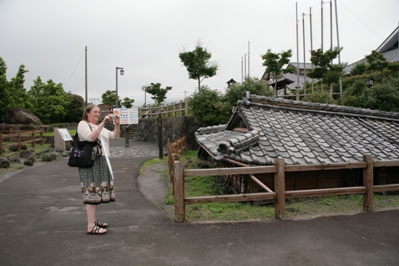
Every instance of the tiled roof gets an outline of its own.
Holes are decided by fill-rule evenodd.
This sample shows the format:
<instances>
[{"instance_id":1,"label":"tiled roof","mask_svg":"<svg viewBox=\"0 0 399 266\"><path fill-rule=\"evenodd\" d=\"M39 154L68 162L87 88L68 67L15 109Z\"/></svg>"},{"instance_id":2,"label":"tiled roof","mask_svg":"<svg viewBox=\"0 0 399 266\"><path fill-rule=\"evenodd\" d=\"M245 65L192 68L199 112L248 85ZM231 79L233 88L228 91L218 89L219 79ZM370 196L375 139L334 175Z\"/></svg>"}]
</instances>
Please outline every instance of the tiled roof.
<instances>
[{"instance_id":1,"label":"tiled roof","mask_svg":"<svg viewBox=\"0 0 399 266\"><path fill-rule=\"evenodd\" d=\"M268 165L273 164L275 158L283 158L288 165L348 162L363 161L363 154L371 154L375 160L390 160L399 159L399 113L390 113L373 110L333 105L303 102L253 95L249 95L238 103L237 111L232 117L229 124L215 127L201 128L196 132L196 140L214 159L219 160L226 158L249 164L262 165ZM248 132L240 132L233 129L247 125Z\"/></svg>"}]
</instances>

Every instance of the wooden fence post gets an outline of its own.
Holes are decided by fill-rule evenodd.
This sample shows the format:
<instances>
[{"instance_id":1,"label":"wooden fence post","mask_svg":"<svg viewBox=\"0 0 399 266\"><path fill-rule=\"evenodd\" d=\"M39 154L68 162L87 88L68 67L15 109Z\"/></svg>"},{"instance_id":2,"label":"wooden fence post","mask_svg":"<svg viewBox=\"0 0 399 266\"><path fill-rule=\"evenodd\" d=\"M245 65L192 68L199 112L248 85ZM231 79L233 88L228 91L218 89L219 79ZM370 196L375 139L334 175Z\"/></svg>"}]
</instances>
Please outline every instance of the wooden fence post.
<instances>
[{"instance_id":1,"label":"wooden fence post","mask_svg":"<svg viewBox=\"0 0 399 266\"><path fill-rule=\"evenodd\" d=\"M373 209L373 200L374 190L373 192L374 186L374 171L373 160L372 155L364 155L362 159L366 162L366 166L363 170L363 184L366 188L366 193L363 194L363 210L366 211L372 211Z\"/></svg>"},{"instance_id":2,"label":"wooden fence post","mask_svg":"<svg viewBox=\"0 0 399 266\"><path fill-rule=\"evenodd\" d=\"M40 142L42 146L44 143L44 136L43 131L44 133L44 129L42 126L41 129L40 136L41 142Z\"/></svg>"},{"instance_id":3,"label":"wooden fence post","mask_svg":"<svg viewBox=\"0 0 399 266\"><path fill-rule=\"evenodd\" d=\"M179 223L183 223L185 220L185 214L184 193L184 167L182 163L175 160L174 165L174 180L173 184L174 188L174 196L175 218L175 222Z\"/></svg>"},{"instance_id":4,"label":"wooden fence post","mask_svg":"<svg viewBox=\"0 0 399 266\"><path fill-rule=\"evenodd\" d=\"M285 210L285 163L284 159L275 159L275 163L277 172L274 175L274 186L275 192L277 195L277 197L275 201L275 218L280 219L284 218Z\"/></svg>"}]
</instances>

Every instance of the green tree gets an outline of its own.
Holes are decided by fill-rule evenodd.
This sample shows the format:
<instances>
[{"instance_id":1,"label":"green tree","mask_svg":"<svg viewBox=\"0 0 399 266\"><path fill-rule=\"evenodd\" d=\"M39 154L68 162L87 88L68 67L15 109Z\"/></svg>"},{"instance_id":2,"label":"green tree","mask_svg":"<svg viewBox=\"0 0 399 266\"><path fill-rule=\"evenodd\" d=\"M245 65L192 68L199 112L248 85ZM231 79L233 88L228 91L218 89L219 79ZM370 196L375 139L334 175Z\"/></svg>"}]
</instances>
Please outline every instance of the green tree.
<instances>
[{"instance_id":1,"label":"green tree","mask_svg":"<svg viewBox=\"0 0 399 266\"><path fill-rule=\"evenodd\" d=\"M187 69L189 75L189 79L193 79L197 80L198 84L198 90L202 89L201 88L201 83L205 78L209 78L215 75L218 69L218 64L215 62L209 62L212 54L205 49L201 44L199 40L197 44L193 51L186 51L179 53L179 57L181 61Z\"/></svg>"},{"instance_id":2,"label":"green tree","mask_svg":"<svg viewBox=\"0 0 399 266\"><path fill-rule=\"evenodd\" d=\"M307 74L310 78L315 79L321 79L329 85L334 83L338 83L339 79L343 74L343 70L345 66L344 64L333 64L333 60L339 55L343 48L339 48L335 47L337 48L327 50L324 54L322 49L315 50L311 51L311 62L314 66L313 70Z\"/></svg>"},{"instance_id":3,"label":"green tree","mask_svg":"<svg viewBox=\"0 0 399 266\"><path fill-rule=\"evenodd\" d=\"M237 105L237 101L242 99L247 91L251 94L253 94L272 97L273 96L273 92L269 89L256 78L246 77L243 83L236 83L227 88L226 93L223 97L223 101L227 102L229 104L230 108Z\"/></svg>"},{"instance_id":4,"label":"green tree","mask_svg":"<svg viewBox=\"0 0 399 266\"><path fill-rule=\"evenodd\" d=\"M123 99L123 103L122 101L121 105L124 106L129 109L130 108L132 107L135 100L133 99L131 99L127 97L126 97L124 98Z\"/></svg>"},{"instance_id":5,"label":"green tree","mask_svg":"<svg viewBox=\"0 0 399 266\"><path fill-rule=\"evenodd\" d=\"M0 57L0 122L3 122L4 120L4 116L7 110L7 100L6 96L8 85L7 79L6 76L6 71L7 69L5 61Z\"/></svg>"},{"instance_id":6,"label":"green tree","mask_svg":"<svg viewBox=\"0 0 399 266\"><path fill-rule=\"evenodd\" d=\"M20 65L19 69L15 77L12 78L11 81L7 81L6 72L7 69L5 61L0 57L0 121L4 121L5 114L8 109L14 107L18 107L26 109L31 111L32 103L29 99L26 93L24 86L25 81L24 76L27 71L24 65Z\"/></svg>"},{"instance_id":7,"label":"green tree","mask_svg":"<svg viewBox=\"0 0 399 266\"><path fill-rule=\"evenodd\" d=\"M161 88L161 84L159 83L151 83L151 85L147 87L146 92L152 95L153 96L150 98L154 100L156 105L159 106L165 101L167 97L166 98L167 91L168 91L172 89L173 88L168 86L165 88Z\"/></svg>"},{"instance_id":8,"label":"green tree","mask_svg":"<svg viewBox=\"0 0 399 266\"><path fill-rule=\"evenodd\" d=\"M373 50L371 54L366 56L366 59L368 64L366 69L368 73L374 72L377 71L381 71L381 72L388 67L389 61L388 63L382 53L376 52L378 51Z\"/></svg>"},{"instance_id":9,"label":"green tree","mask_svg":"<svg viewBox=\"0 0 399 266\"><path fill-rule=\"evenodd\" d=\"M116 92L114 89L113 91L107 90L106 92L102 94L102 103L111 106L115 106L116 98ZM121 106L121 102L118 98L118 106Z\"/></svg>"},{"instance_id":10,"label":"green tree","mask_svg":"<svg viewBox=\"0 0 399 266\"><path fill-rule=\"evenodd\" d=\"M361 75L365 73L367 69L367 64L365 62L362 62L357 64L352 68L352 70L350 71L350 75Z\"/></svg>"},{"instance_id":11,"label":"green tree","mask_svg":"<svg viewBox=\"0 0 399 266\"><path fill-rule=\"evenodd\" d=\"M61 83L57 84L51 80L48 80L47 83L43 82L39 76L34 82L34 84L28 92L29 97L34 104L32 108L32 112L37 116L38 116L42 123L47 124L58 122L64 122L66 115L70 110L68 108L71 99L69 94L65 92Z\"/></svg>"},{"instance_id":12,"label":"green tree","mask_svg":"<svg viewBox=\"0 0 399 266\"><path fill-rule=\"evenodd\" d=\"M346 89L341 100L342 105L371 109L383 111L394 112L399 112L399 78L395 77L389 77L378 83L370 87L367 87L365 81L360 79L354 82L352 86Z\"/></svg>"},{"instance_id":13,"label":"green tree","mask_svg":"<svg viewBox=\"0 0 399 266\"><path fill-rule=\"evenodd\" d=\"M274 95L278 94L277 93L277 79L284 73L291 73L294 71L290 68L283 69L283 67L289 63L292 55L292 51L290 49L281 53L274 53L269 49L268 49L266 54L262 55L262 59L264 60L263 65L267 67L265 72L270 75L275 81L274 91Z\"/></svg>"},{"instance_id":14,"label":"green tree","mask_svg":"<svg viewBox=\"0 0 399 266\"><path fill-rule=\"evenodd\" d=\"M74 94L69 94L70 99L69 104L67 107L68 112L67 113L65 117L65 122L76 122L81 120L82 118L85 107L85 101L82 96Z\"/></svg>"},{"instance_id":15,"label":"green tree","mask_svg":"<svg viewBox=\"0 0 399 266\"><path fill-rule=\"evenodd\" d=\"M315 91L315 92L302 98L301 101L308 102L321 103L336 104L336 102L329 93L322 92L318 91Z\"/></svg>"},{"instance_id":16,"label":"green tree","mask_svg":"<svg viewBox=\"0 0 399 266\"><path fill-rule=\"evenodd\" d=\"M191 111L195 117L196 121L207 126L210 126L222 124L226 124L229 120L231 116L231 106L229 106L227 102L222 101L223 96L216 90L212 90L205 86L197 92L195 92L189 100L189 104L191 108Z\"/></svg>"}]
</instances>

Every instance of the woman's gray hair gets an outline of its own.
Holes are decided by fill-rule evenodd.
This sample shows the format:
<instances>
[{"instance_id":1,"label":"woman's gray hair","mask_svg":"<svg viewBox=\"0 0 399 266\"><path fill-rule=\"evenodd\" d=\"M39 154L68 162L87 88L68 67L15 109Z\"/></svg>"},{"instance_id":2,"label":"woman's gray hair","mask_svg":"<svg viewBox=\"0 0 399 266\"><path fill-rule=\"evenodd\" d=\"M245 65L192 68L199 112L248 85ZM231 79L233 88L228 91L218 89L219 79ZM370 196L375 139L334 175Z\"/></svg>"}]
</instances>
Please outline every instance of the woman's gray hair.
<instances>
[{"instance_id":1,"label":"woman's gray hair","mask_svg":"<svg viewBox=\"0 0 399 266\"><path fill-rule=\"evenodd\" d=\"M98 107L98 106L94 104L91 104L87 105L83 114L82 120L87 121L88 121L88 116L87 114L91 112L91 111L94 107Z\"/></svg>"}]
</instances>

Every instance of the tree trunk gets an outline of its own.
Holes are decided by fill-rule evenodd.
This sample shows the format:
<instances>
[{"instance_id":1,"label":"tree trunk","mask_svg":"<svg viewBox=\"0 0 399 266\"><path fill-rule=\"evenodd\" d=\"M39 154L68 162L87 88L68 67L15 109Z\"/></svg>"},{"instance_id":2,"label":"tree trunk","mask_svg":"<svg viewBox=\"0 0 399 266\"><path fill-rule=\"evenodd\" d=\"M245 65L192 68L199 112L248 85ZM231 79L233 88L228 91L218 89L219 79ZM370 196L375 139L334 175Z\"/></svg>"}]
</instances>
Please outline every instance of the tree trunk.
<instances>
[{"instance_id":1,"label":"tree trunk","mask_svg":"<svg viewBox=\"0 0 399 266\"><path fill-rule=\"evenodd\" d=\"M198 92L200 92L201 91L200 86L200 78L198 78Z\"/></svg>"}]
</instances>

